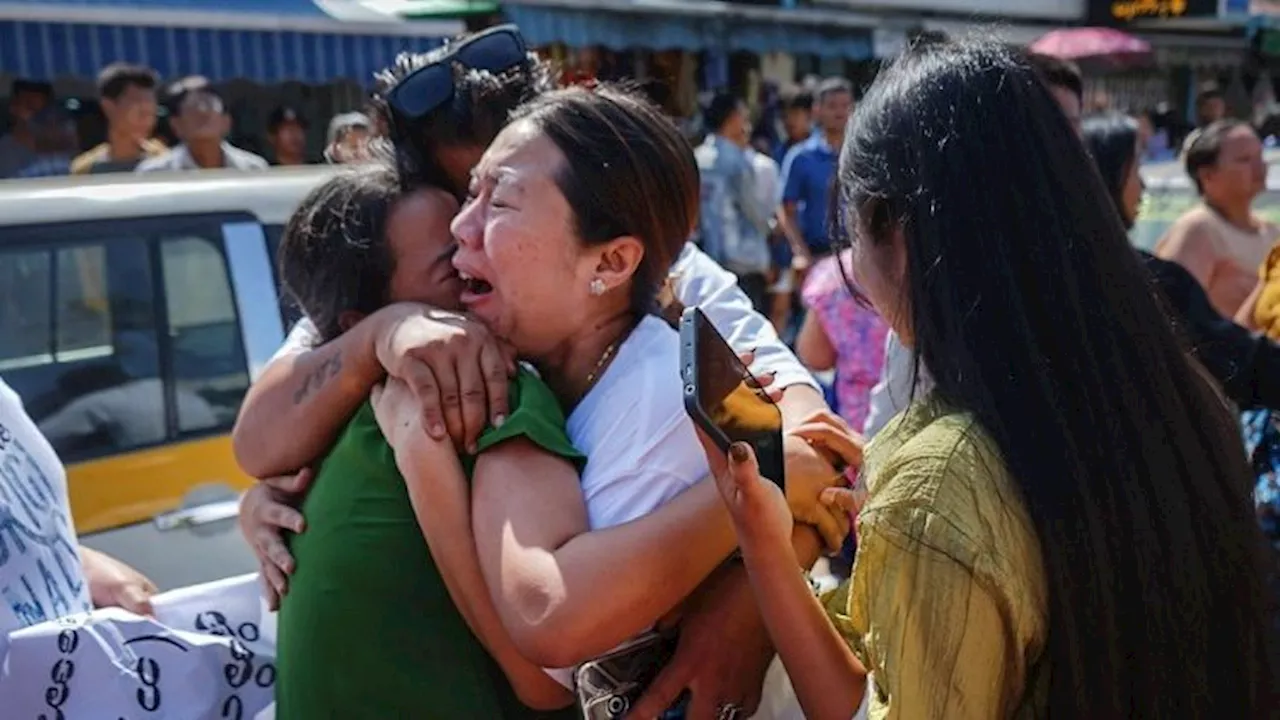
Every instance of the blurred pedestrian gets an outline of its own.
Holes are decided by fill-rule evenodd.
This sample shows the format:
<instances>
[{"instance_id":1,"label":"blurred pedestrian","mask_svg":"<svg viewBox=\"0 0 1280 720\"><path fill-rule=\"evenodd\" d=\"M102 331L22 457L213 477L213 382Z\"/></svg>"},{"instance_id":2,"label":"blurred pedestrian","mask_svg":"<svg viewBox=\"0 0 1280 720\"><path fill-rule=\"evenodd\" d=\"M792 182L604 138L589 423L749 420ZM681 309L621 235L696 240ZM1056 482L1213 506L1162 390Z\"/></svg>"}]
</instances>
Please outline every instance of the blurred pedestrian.
<instances>
[{"instance_id":1,"label":"blurred pedestrian","mask_svg":"<svg viewBox=\"0 0 1280 720\"><path fill-rule=\"evenodd\" d=\"M815 132L813 124L813 95L808 91L800 87L790 87L781 93L781 118L784 135L774 153L774 160L781 165L792 148L813 136Z\"/></svg>"},{"instance_id":2,"label":"blurred pedestrian","mask_svg":"<svg viewBox=\"0 0 1280 720\"><path fill-rule=\"evenodd\" d=\"M810 369L816 371L835 370L836 411L853 427L861 429L867 416L872 388L879 382L883 366L885 342L889 327L870 305L855 298L848 288L850 274L847 253L829 257L818 262L810 273L802 290L802 298L808 311L797 336L795 345L797 356ZM845 262L842 269L838 262Z\"/></svg>"},{"instance_id":3,"label":"blurred pedestrian","mask_svg":"<svg viewBox=\"0 0 1280 720\"><path fill-rule=\"evenodd\" d=\"M1258 280L1259 270L1272 246L1280 236L1280 228L1253 212L1253 203L1266 189L1267 168L1263 155L1263 144L1251 126L1239 120L1222 120L1190 135L1184 155L1186 170L1200 195L1201 203L1190 209L1178 219L1156 245L1155 255L1179 263L1193 275L1205 289L1218 312L1227 317L1234 317L1248 299Z\"/></svg>"},{"instance_id":4,"label":"blurred pedestrian","mask_svg":"<svg viewBox=\"0 0 1280 720\"><path fill-rule=\"evenodd\" d=\"M304 115L295 108L288 106L281 106L274 109L269 116L267 126L267 136L274 155L274 164L280 166L294 166L307 164L306 145L309 124Z\"/></svg>"},{"instance_id":5,"label":"blurred pedestrian","mask_svg":"<svg viewBox=\"0 0 1280 720\"><path fill-rule=\"evenodd\" d=\"M324 156L328 162L336 164L348 164L366 161L369 157L368 146L371 135L372 125L369 117L360 112L351 112L338 115L331 120L328 128L326 146Z\"/></svg>"},{"instance_id":6,"label":"blurred pedestrian","mask_svg":"<svg viewBox=\"0 0 1280 720\"><path fill-rule=\"evenodd\" d=\"M839 150L844 140L845 129L854 107L853 89L849 81L842 78L828 78L820 84L816 93L815 113L819 131L792 149L782 164L783 200L783 226L790 239L799 264L793 261L793 266L802 272L810 266L814 259L829 255L831 248L827 228L827 202Z\"/></svg>"},{"instance_id":7,"label":"blurred pedestrian","mask_svg":"<svg viewBox=\"0 0 1280 720\"><path fill-rule=\"evenodd\" d=\"M77 146L75 122L64 109L56 105L50 105L34 115L29 123L30 130L36 155L35 159L13 177L22 178L49 177L70 174L72 159Z\"/></svg>"},{"instance_id":8,"label":"blurred pedestrian","mask_svg":"<svg viewBox=\"0 0 1280 720\"><path fill-rule=\"evenodd\" d=\"M156 72L148 67L126 63L115 63L106 67L98 76L98 93L102 111L107 121L107 140L75 158L71 166L71 173L76 175L118 172L132 172L145 159L162 155L169 149L161 142L152 137L157 123L157 107L156 90L158 79Z\"/></svg>"},{"instance_id":9,"label":"blurred pedestrian","mask_svg":"<svg viewBox=\"0 0 1280 720\"><path fill-rule=\"evenodd\" d=\"M36 160L35 142L29 123L33 116L51 104L54 95L52 86L48 83L17 79L11 83L8 108L9 116L9 132L0 137L0 179L12 177L18 172Z\"/></svg>"},{"instance_id":10,"label":"blurred pedestrian","mask_svg":"<svg viewBox=\"0 0 1280 720\"><path fill-rule=\"evenodd\" d=\"M719 93L711 101L704 115L709 134L695 152L701 179L701 212L699 218L700 239L703 250L724 267L737 275L738 282L757 310L764 308L770 262L767 238L771 229L769 208L761 203L755 185L755 172L747 155L749 132L748 111L744 101L729 93Z\"/></svg>"},{"instance_id":11,"label":"blurred pedestrian","mask_svg":"<svg viewBox=\"0 0 1280 720\"><path fill-rule=\"evenodd\" d=\"M268 161L255 154L235 147L225 140L231 128L231 121L222 98L216 93L205 77L191 76L172 84L166 91L166 102L172 127L180 142L176 147L162 155L142 161L137 167L136 172L174 171L223 168L242 170L255 170L268 168Z\"/></svg>"},{"instance_id":12,"label":"blurred pedestrian","mask_svg":"<svg viewBox=\"0 0 1280 720\"><path fill-rule=\"evenodd\" d=\"M1196 119L1196 129L1203 129L1227 117L1227 108L1225 96L1221 89L1216 86L1208 86L1197 95L1195 103Z\"/></svg>"}]
</instances>

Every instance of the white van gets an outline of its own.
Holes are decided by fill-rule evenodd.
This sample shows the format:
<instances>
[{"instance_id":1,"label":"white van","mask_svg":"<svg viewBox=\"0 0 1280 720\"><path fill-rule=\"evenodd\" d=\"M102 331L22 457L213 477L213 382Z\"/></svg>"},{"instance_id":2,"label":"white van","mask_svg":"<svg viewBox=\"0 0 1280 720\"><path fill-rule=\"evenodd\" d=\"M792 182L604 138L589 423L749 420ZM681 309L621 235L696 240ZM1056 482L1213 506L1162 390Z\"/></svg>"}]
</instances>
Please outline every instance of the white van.
<instances>
[{"instance_id":1,"label":"white van","mask_svg":"<svg viewBox=\"0 0 1280 720\"><path fill-rule=\"evenodd\" d=\"M72 511L82 543L123 559L167 589L256 570L256 564L235 523L239 494L253 482L234 463L229 435L246 390L276 350L295 316L278 298L274 256L283 225L304 196L336 170L323 166L258 172L211 171L176 174L113 175L0 182L0 377L16 390L67 466Z\"/></svg>"}]
</instances>

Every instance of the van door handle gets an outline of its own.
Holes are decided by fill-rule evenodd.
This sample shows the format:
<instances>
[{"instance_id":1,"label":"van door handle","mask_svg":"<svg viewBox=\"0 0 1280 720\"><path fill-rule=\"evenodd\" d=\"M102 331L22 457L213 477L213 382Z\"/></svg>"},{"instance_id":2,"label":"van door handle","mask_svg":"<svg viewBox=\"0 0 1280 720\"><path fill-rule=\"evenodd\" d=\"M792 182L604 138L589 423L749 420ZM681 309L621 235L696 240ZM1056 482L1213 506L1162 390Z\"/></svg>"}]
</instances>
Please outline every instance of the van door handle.
<instances>
[{"instance_id":1,"label":"van door handle","mask_svg":"<svg viewBox=\"0 0 1280 720\"><path fill-rule=\"evenodd\" d=\"M156 528L161 531L169 531L177 529L195 527L223 521L237 517L239 512L239 499L210 502L209 503L180 509L159 514L152 519Z\"/></svg>"}]
</instances>

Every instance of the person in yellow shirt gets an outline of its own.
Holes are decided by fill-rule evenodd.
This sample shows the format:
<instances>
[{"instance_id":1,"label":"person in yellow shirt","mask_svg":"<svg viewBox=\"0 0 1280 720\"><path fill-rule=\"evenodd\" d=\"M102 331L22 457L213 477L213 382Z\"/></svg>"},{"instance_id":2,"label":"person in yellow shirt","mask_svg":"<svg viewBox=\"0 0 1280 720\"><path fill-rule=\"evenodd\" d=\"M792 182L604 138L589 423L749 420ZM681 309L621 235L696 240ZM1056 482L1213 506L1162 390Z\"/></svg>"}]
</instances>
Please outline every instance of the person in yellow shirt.
<instances>
[{"instance_id":1,"label":"person in yellow shirt","mask_svg":"<svg viewBox=\"0 0 1280 720\"><path fill-rule=\"evenodd\" d=\"M824 489L824 500L855 511L858 549L851 580L820 600L810 591L788 543L792 520L780 491L760 476L749 446L735 445L719 482L765 622L809 720L849 719L865 699L869 718L992 718L1273 717L1277 701L1267 569L1249 494L1252 482L1233 417L1205 372L1188 358L1167 322L1096 169L1051 94L1017 50L978 40L917 44L879 76L851 121L837 176L834 226L851 248L857 292L874 306L935 379L935 388L914 401L867 445L857 490Z\"/></svg>"},{"instance_id":2,"label":"person in yellow shirt","mask_svg":"<svg viewBox=\"0 0 1280 720\"><path fill-rule=\"evenodd\" d=\"M1259 269L1259 281L1236 315L1235 322L1249 329L1262 332L1273 340L1280 341L1280 242L1272 247Z\"/></svg>"},{"instance_id":3,"label":"person in yellow shirt","mask_svg":"<svg viewBox=\"0 0 1280 720\"><path fill-rule=\"evenodd\" d=\"M156 87L159 81L155 71L147 67L125 63L115 63L106 67L100 74L98 80L98 92L102 110L108 122L108 137L106 142L100 144L76 157L71 163L71 174L78 175L117 172L132 172L142 160L165 153L168 148L161 142L152 138L157 120Z\"/></svg>"}]
</instances>

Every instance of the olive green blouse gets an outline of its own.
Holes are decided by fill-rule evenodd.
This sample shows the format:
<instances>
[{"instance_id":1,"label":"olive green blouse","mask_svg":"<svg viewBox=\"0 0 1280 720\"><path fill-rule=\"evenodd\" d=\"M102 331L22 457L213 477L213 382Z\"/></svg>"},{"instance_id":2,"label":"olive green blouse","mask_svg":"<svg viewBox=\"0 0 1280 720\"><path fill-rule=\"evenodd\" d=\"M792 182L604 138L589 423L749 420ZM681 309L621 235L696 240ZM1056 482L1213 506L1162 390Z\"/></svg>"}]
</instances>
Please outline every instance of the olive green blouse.
<instances>
[{"instance_id":1,"label":"olive green blouse","mask_svg":"<svg viewBox=\"0 0 1280 720\"><path fill-rule=\"evenodd\" d=\"M1044 654L1048 630L1047 591L1038 541L1018 490L994 442L970 415L949 409L932 395L917 401L886 426L866 450L864 471L869 495L859 518L859 542L852 578L823 599L830 616L871 673L869 718L948 719L1042 718L1048 711L1048 669Z\"/></svg>"}]
</instances>

